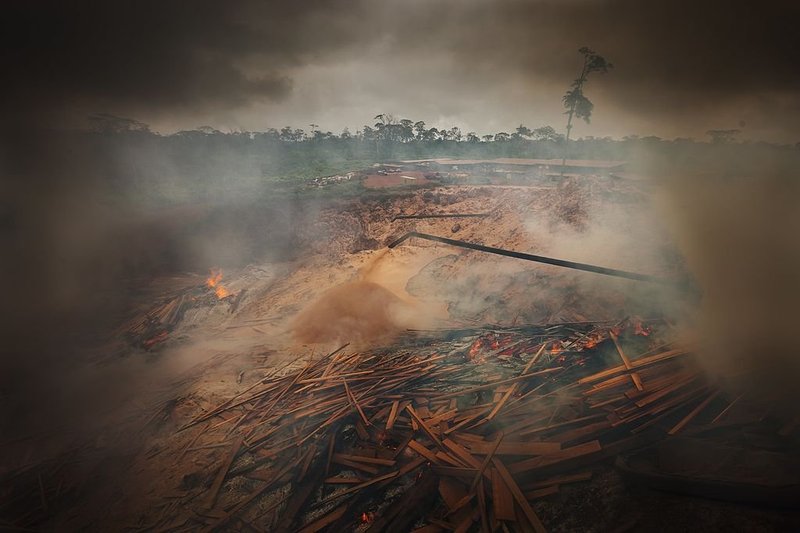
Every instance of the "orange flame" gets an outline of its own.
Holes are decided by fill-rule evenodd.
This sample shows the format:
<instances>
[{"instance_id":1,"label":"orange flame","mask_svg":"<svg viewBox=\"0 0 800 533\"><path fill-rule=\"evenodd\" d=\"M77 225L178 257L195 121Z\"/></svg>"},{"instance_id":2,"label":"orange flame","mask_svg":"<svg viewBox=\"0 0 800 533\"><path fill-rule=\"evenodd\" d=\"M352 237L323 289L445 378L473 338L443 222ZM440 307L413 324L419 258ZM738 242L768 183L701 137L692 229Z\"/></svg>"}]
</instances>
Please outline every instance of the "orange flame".
<instances>
[{"instance_id":1,"label":"orange flame","mask_svg":"<svg viewBox=\"0 0 800 533\"><path fill-rule=\"evenodd\" d=\"M215 289L215 293L218 298L221 299L227 297L229 294L228 290L222 286L217 286Z\"/></svg>"},{"instance_id":2,"label":"orange flame","mask_svg":"<svg viewBox=\"0 0 800 533\"><path fill-rule=\"evenodd\" d=\"M483 346L483 341L480 337L474 341L469 350L467 355L467 359L472 362L479 361Z\"/></svg>"},{"instance_id":3,"label":"orange flame","mask_svg":"<svg viewBox=\"0 0 800 533\"><path fill-rule=\"evenodd\" d=\"M590 334L584 344L584 349L591 349L595 348L598 344L604 340L603 335L596 333Z\"/></svg>"},{"instance_id":4,"label":"orange flame","mask_svg":"<svg viewBox=\"0 0 800 533\"><path fill-rule=\"evenodd\" d=\"M363 512L361 516L361 522L364 523L368 523L372 522L373 518L373 513L369 512L370 513L364 512Z\"/></svg>"},{"instance_id":5,"label":"orange flame","mask_svg":"<svg viewBox=\"0 0 800 533\"><path fill-rule=\"evenodd\" d=\"M220 282L222 278L223 274L221 269L211 269L210 275L206 281L206 285L210 288L214 289L217 298L221 299L227 297L230 293Z\"/></svg>"}]
</instances>

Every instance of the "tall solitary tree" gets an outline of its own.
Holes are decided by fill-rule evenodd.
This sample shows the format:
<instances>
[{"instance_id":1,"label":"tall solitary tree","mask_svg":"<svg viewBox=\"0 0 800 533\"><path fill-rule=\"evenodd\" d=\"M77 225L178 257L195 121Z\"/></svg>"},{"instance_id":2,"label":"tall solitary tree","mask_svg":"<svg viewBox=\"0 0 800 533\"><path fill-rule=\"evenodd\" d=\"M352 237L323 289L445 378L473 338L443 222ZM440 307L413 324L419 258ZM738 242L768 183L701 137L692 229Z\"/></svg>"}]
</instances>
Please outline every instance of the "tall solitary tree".
<instances>
[{"instance_id":1,"label":"tall solitary tree","mask_svg":"<svg viewBox=\"0 0 800 533\"><path fill-rule=\"evenodd\" d=\"M583 93L583 88L590 74L596 72L604 73L614 66L603 57L587 47L583 47L578 50L584 57L583 65L579 77L575 79L562 99L568 118L567 124L563 159L561 172L563 176L566 159L566 149L570 136L574 117L580 118L589 123L594 105Z\"/></svg>"}]
</instances>

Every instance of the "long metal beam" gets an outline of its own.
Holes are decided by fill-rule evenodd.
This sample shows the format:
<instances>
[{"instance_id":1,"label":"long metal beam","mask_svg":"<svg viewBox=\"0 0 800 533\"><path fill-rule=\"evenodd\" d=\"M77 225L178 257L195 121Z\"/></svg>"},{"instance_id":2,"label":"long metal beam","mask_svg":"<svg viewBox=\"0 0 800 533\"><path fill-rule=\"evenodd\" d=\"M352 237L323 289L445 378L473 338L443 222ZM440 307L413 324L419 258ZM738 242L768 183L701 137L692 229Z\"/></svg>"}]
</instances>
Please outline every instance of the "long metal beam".
<instances>
[{"instance_id":1,"label":"long metal beam","mask_svg":"<svg viewBox=\"0 0 800 533\"><path fill-rule=\"evenodd\" d=\"M489 217L491 213L467 213L459 214L428 214L406 215L398 215L393 217L392 221L404 219L418 219L441 218L482 218Z\"/></svg>"},{"instance_id":2,"label":"long metal beam","mask_svg":"<svg viewBox=\"0 0 800 533\"><path fill-rule=\"evenodd\" d=\"M582 263L513 251L452 239L416 232L409 232L388 245L389 248L394 248L409 239L414 237L459 247L515 258L595 273L639 281L667 284L672 284L667 280L649 275Z\"/></svg>"}]
</instances>

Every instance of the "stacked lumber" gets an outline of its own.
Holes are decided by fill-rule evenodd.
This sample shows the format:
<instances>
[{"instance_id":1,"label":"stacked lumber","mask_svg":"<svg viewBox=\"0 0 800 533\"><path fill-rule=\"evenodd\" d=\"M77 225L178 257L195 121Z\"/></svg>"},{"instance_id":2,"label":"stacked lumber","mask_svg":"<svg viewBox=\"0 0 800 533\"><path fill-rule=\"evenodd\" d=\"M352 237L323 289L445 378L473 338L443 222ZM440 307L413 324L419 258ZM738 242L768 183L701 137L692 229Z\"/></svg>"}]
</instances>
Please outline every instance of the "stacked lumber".
<instances>
[{"instance_id":1,"label":"stacked lumber","mask_svg":"<svg viewBox=\"0 0 800 533\"><path fill-rule=\"evenodd\" d=\"M588 481L594 465L671 433L678 433L709 407L718 393L692 361L689 351L650 334L655 325L628 321L617 324L565 324L553 326L451 331L434 338L411 337L391 350L353 353L345 346L327 355L263 378L245 391L189 422L182 430L199 432L192 443L224 429L223 447L212 483L202 495L187 497L185 513L151 525L155 527L223 529L235 525L270 531L447 531L546 530L534 508L537 501L557 495L562 485ZM244 495L234 488L244 483L249 487Z\"/></svg>"}]
</instances>

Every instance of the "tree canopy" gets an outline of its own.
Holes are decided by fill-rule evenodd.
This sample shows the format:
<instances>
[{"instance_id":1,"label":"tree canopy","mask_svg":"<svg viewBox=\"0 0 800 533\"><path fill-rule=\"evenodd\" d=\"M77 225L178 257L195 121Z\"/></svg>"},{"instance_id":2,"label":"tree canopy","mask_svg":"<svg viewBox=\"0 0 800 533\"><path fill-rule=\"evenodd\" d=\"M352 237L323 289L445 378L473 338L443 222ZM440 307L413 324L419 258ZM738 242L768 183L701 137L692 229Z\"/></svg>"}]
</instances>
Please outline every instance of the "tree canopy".
<instances>
[{"instance_id":1,"label":"tree canopy","mask_svg":"<svg viewBox=\"0 0 800 533\"><path fill-rule=\"evenodd\" d=\"M578 50L584 57L583 65L579 77L575 79L566 93L562 98L562 102L566 110L564 113L568 115L567 130L567 139L569 138L572 127L573 116L582 119L588 123L591 117L594 106L592 102L584 95L583 89L588 79L589 75L596 72L605 73L610 69L613 68L613 64L608 61L603 57L587 47L583 47Z\"/></svg>"}]
</instances>

